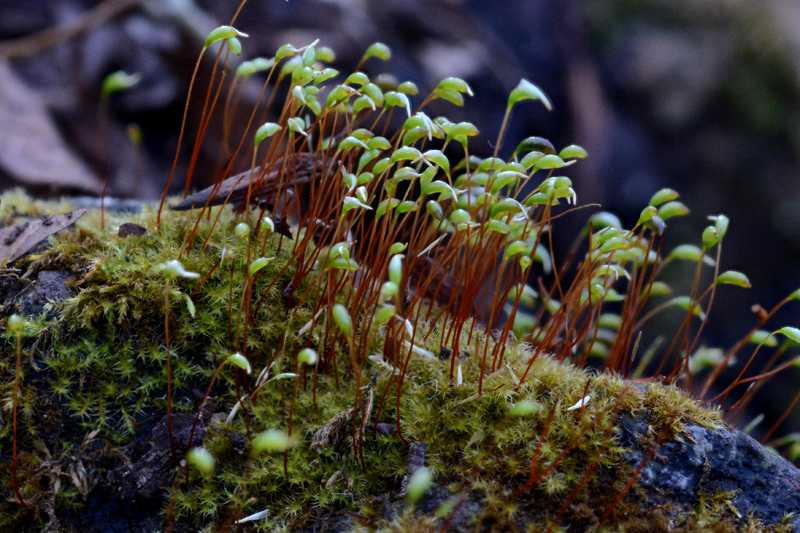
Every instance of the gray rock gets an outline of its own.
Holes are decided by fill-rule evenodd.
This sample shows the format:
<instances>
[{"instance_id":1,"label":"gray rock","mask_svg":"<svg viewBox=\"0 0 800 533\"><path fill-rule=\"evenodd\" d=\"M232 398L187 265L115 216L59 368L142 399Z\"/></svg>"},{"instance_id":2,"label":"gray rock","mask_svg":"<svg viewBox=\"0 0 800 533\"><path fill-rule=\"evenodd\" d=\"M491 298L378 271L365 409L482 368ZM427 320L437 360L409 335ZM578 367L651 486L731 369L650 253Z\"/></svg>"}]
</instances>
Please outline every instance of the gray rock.
<instances>
[{"instance_id":1,"label":"gray rock","mask_svg":"<svg viewBox=\"0 0 800 533\"><path fill-rule=\"evenodd\" d=\"M686 428L688 435L681 439L663 442L643 468L637 483L644 488L654 503L669 503L687 510L696 504L701 493L714 494L727 491L737 491L731 502L743 517L751 514L768 525L778 524L790 513L794 513L789 522L800 532L800 471L790 462L766 450L754 439L740 431L727 428L714 429L690 424ZM645 414L634 416L627 412L620 420L622 443L630 449L627 458L632 467L636 468L650 451L652 436L647 438L647 420Z\"/></svg>"},{"instance_id":2,"label":"gray rock","mask_svg":"<svg viewBox=\"0 0 800 533\"><path fill-rule=\"evenodd\" d=\"M122 500L154 499L168 483L174 468L193 444L196 446L202 443L207 430L208 416L213 409L215 402L210 402L210 407L195 422L195 415L178 413L172 415L172 434L176 454L173 458L171 448L166 416L158 422L152 431L149 448L145 454L132 464L124 464L108 473L108 483Z\"/></svg>"},{"instance_id":3,"label":"gray rock","mask_svg":"<svg viewBox=\"0 0 800 533\"><path fill-rule=\"evenodd\" d=\"M46 304L52 302L57 302L72 297L73 293L65 284L73 279L73 274L65 271L42 271L38 273L35 282L29 285L19 293L16 297L20 312L27 316L35 316L42 313Z\"/></svg>"}]
</instances>

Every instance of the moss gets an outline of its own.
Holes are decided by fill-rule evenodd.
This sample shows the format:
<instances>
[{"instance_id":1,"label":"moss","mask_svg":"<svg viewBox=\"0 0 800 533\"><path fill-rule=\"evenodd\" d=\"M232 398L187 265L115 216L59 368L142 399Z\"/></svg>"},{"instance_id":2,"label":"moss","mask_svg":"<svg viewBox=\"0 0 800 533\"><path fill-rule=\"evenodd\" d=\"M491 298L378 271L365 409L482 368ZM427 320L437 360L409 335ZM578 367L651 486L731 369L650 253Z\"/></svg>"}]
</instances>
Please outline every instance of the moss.
<instances>
[{"instance_id":1,"label":"moss","mask_svg":"<svg viewBox=\"0 0 800 533\"><path fill-rule=\"evenodd\" d=\"M604 524L597 522L634 473L617 438L616 421L621 412L646 412L653 434L679 435L686 420L712 427L723 424L720 411L703 408L675 388L652 384L645 388L606 373L591 373L540 355L532 364L527 381L517 389L515 382L525 371L534 353L523 343L512 343L506 349L502 367L486 377L483 395L478 395L479 353L494 340L480 331L470 340L465 326L460 343L474 355L461 357L463 385L450 384L450 361L414 355L410 360L399 404L401 433L406 440L428 442L427 461L437 484L452 494L439 513L421 516L408 509L388 517L383 496L396 497L406 470L407 448L398 436L366 433L362 457L354 452L352 424L346 424L323 450L311 449L312 436L334 417L353 406L357 385L345 354L337 353L337 366L302 370L298 378L273 380L227 424L224 420L241 395L231 366L223 371L212 393L217 399L217 417L203 443L216 459L216 472L208 476L192 469L188 484L176 484L171 495L175 521L190 530L222 531L246 515L269 508L268 517L253 524L252 531L288 531L311 525L324 514L346 510L361 518L351 521L356 530L431 531L440 529L460 500L481 501L477 519L490 529L567 531L592 527L599 531L693 531L766 530L755 521L738 521L728 494L704 496L693 513L642 505L636 484ZM238 311L245 282L246 243L232 232L241 218L226 208L206 247L180 253L192 215L165 213L162 232L155 231L155 213L147 208L136 216L109 215L105 229L100 228L99 213L90 212L72 228L53 238L47 250L26 260L32 270L65 269L75 273L76 296L57 305L57 319L44 314L28 321L23 350L27 357L36 342L39 371L25 364L20 397L20 477L23 496L38 513L34 517L8 498L2 505L0 524L5 530L42 529L50 508L56 515L86 505L76 480L65 474L59 486L42 473L54 457L69 457L93 468L86 476L90 485L98 484L165 411L164 293L168 291L176 411L194 413L200 400L192 390L205 390L237 333ZM296 370L293 355L305 344L295 336L313 314L308 300L289 313L280 295L292 275L290 241L271 235L265 256L275 258L256 280L256 295L276 280L249 329L247 355L257 373L275 359L270 375ZM397 416L393 366L376 360L368 368L369 377L375 376L373 417L381 403L380 423L393 424ZM182 280L167 288L163 275L152 266L180 256L187 269L206 274L226 249L226 258L193 298L197 313L191 316L184 295L192 292L198 281ZM245 436L271 428L289 430L297 443L284 454L251 455ZM3 404L11 402L14 373L14 338L8 332L0 364ZM6 220L16 203L19 213L64 209L64 205L35 204L16 193L1 199ZM10 495L10 423L0 426L4 491ZM150 229L144 236L117 237L115 230L122 221L132 221ZM558 461L536 484L522 491L538 448L538 474ZM435 353L439 352L441 329L435 324L421 347ZM512 406L530 400L540 408L524 416L512 416ZM311 334L311 345L318 348L326 325L323 320ZM381 353L385 331L375 336L371 353ZM570 409L586 392L592 397L583 409ZM209 223L200 224L197 243L208 235ZM99 429L95 444L86 445L86 434Z\"/></svg>"}]
</instances>

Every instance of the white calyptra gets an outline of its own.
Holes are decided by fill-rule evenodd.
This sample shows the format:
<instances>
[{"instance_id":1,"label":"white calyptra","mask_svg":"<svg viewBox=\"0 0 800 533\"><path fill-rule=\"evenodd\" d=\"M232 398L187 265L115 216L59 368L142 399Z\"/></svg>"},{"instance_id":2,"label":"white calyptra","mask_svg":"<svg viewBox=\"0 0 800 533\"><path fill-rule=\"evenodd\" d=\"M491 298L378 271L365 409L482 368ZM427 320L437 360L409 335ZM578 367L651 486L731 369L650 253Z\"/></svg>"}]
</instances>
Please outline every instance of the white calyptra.
<instances>
[{"instance_id":1,"label":"white calyptra","mask_svg":"<svg viewBox=\"0 0 800 533\"><path fill-rule=\"evenodd\" d=\"M237 521L236 523L239 524L247 522L259 520L268 516L270 510L266 509L265 510L258 512L243 518Z\"/></svg>"},{"instance_id":2,"label":"white calyptra","mask_svg":"<svg viewBox=\"0 0 800 533\"><path fill-rule=\"evenodd\" d=\"M157 269L161 271L168 278L178 277L191 278L197 278L200 276L198 273L187 271L183 266L181 262L177 260L170 260L158 265Z\"/></svg>"},{"instance_id":3,"label":"white calyptra","mask_svg":"<svg viewBox=\"0 0 800 533\"><path fill-rule=\"evenodd\" d=\"M567 411L571 411L576 410L585 406L590 401L591 397L591 395L586 395L585 397L580 400L575 404L567 409Z\"/></svg>"},{"instance_id":4,"label":"white calyptra","mask_svg":"<svg viewBox=\"0 0 800 533\"><path fill-rule=\"evenodd\" d=\"M317 353L313 350L309 348L304 348L306 349L301 350L297 358L298 364L305 364L309 366L313 366L317 363L318 359Z\"/></svg>"}]
</instances>

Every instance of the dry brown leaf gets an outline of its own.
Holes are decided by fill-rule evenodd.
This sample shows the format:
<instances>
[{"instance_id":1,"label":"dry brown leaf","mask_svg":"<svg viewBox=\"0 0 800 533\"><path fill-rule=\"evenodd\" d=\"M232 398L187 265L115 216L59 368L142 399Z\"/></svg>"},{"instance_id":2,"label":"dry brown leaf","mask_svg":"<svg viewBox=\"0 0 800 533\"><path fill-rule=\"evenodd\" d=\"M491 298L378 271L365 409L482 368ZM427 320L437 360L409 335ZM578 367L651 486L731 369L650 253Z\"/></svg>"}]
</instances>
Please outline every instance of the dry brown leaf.
<instances>
[{"instance_id":1,"label":"dry brown leaf","mask_svg":"<svg viewBox=\"0 0 800 533\"><path fill-rule=\"evenodd\" d=\"M314 434L311 445L311 449L317 451L321 451L327 448L336 442L339 433L347 423L351 421L354 413L354 408L349 408L339 413L332 418L321 428ZM360 388L365 393L361 403L361 408L362 420L361 427L369 423L373 406L374 396L374 388L378 374L376 373L369 384Z\"/></svg>"},{"instance_id":2,"label":"dry brown leaf","mask_svg":"<svg viewBox=\"0 0 800 533\"><path fill-rule=\"evenodd\" d=\"M332 418L321 428L313 436L311 445L311 449L317 451L321 451L332 445L335 441L338 433L352 418L354 408L349 408L339 413Z\"/></svg>"},{"instance_id":3,"label":"dry brown leaf","mask_svg":"<svg viewBox=\"0 0 800 533\"><path fill-rule=\"evenodd\" d=\"M0 265L13 262L26 254L40 242L52 235L72 225L85 214L87 210L83 209L77 211L51 215L44 215L37 220L0 229Z\"/></svg>"},{"instance_id":4,"label":"dry brown leaf","mask_svg":"<svg viewBox=\"0 0 800 533\"><path fill-rule=\"evenodd\" d=\"M102 191L102 182L94 176L88 167L65 143L41 99L15 75L7 63L0 61L0 137L0 168L16 180L28 185L72 188L98 194Z\"/></svg>"},{"instance_id":5,"label":"dry brown leaf","mask_svg":"<svg viewBox=\"0 0 800 533\"><path fill-rule=\"evenodd\" d=\"M346 475L348 471L347 466L333 473L330 477L325 483L325 488L329 490L333 488L339 480L340 480Z\"/></svg>"}]
</instances>

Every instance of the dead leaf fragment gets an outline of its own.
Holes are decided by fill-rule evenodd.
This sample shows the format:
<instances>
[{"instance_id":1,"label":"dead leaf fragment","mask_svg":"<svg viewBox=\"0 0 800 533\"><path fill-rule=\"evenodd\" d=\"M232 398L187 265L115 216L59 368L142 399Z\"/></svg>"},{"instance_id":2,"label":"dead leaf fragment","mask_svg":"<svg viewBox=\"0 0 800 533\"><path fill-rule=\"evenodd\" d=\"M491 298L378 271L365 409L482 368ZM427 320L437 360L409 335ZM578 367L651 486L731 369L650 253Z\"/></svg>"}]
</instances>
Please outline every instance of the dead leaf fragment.
<instances>
[{"instance_id":1,"label":"dead leaf fragment","mask_svg":"<svg viewBox=\"0 0 800 533\"><path fill-rule=\"evenodd\" d=\"M0 147L0 168L15 179L25 184L41 186L57 186L63 188L75 188L98 195L102 190L102 183L87 166L65 143L41 99L15 75L7 63L0 62Z\"/></svg>"},{"instance_id":2,"label":"dead leaf fragment","mask_svg":"<svg viewBox=\"0 0 800 533\"><path fill-rule=\"evenodd\" d=\"M85 214L87 210L83 209L77 211L44 216L37 220L0 229L0 265L13 262L26 254L39 243L48 237L72 225Z\"/></svg>"},{"instance_id":3,"label":"dead leaf fragment","mask_svg":"<svg viewBox=\"0 0 800 533\"><path fill-rule=\"evenodd\" d=\"M125 238L132 235L135 236L139 236L144 234L147 232L146 228L134 223L127 222L120 225L118 232L118 237Z\"/></svg>"},{"instance_id":4,"label":"dead leaf fragment","mask_svg":"<svg viewBox=\"0 0 800 533\"><path fill-rule=\"evenodd\" d=\"M353 412L353 408L349 408L339 413L332 418L321 428L313 436L311 445L311 449L317 451L321 451L329 447L334 443L339 432L352 418Z\"/></svg>"},{"instance_id":5,"label":"dead leaf fragment","mask_svg":"<svg viewBox=\"0 0 800 533\"><path fill-rule=\"evenodd\" d=\"M311 449L319 452L331 446L338 440L340 431L344 428L347 423L351 421L354 413L354 408L350 408L340 412L332 418L321 428L314 434L311 444ZM374 389L378 374L376 373L369 384L360 389L365 392L361 402L361 430L363 431L365 425L369 423L373 407L374 397Z\"/></svg>"}]
</instances>

